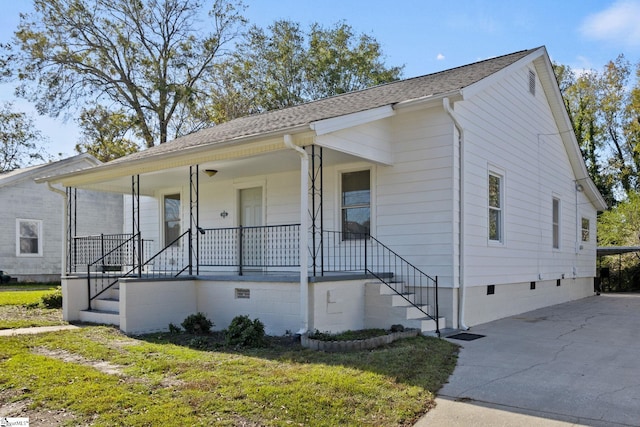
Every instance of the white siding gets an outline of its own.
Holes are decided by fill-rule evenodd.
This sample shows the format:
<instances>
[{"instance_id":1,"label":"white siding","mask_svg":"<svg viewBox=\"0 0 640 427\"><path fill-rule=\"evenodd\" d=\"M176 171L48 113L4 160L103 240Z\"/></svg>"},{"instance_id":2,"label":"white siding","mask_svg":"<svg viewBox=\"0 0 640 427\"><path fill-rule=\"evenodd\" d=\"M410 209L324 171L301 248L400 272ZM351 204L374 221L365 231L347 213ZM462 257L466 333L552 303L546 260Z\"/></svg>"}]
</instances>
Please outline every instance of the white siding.
<instances>
[{"instance_id":1,"label":"white siding","mask_svg":"<svg viewBox=\"0 0 640 427\"><path fill-rule=\"evenodd\" d=\"M453 128L449 119L440 108L414 112L401 112L392 119L394 158L393 167L377 167L375 191L375 231L371 233L382 242L407 259L427 274L438 277L442 286L451 286L453 282L453 252L454 248L453 211L454 178L452 169L454 152L453 141Z\"/></svg>"},{"instance_id":2,"label":"white siding","mask_svg":"<svg viewBox=\"0 0 640 427\"><path fill-rule=\"evenodd\" d=\"M455 105L465 131L466 157L465 185L466 213L465 232L466 254L466 286L513 283L568 278L593 276L595 265L594 261L595 237L576 254L576 241L580 239L576 222L576 211L587 217L595 225L595 213L580 192L577 206L573 172L560 137L560 132L568 130L557 128L539 81L535 97L528 92L529 67L524 67L471 99ZM504 245L497 245L488 243L487 194L487 176L492 167L504 172ZM561 199L561 241L559 250L552 249L552 197Z\"/></svg>"},{"instance_id":3,"label":"white siding","mask_svg":"<svg viewBox=\"0 0 640 427\"><path fill-rule=\"evenodd\" d=\"M62 270L62 262L64 227L64 197L49 190L45 184L37 184L29 178L1 188L0 189L0 269L22 281L33 280L53 280L58 278ZM77 217L76 226L78 235L122 232L122 195L108 194L77 190ZM42 256L28 257L16 255L16 218L42 220L42 239L43 251Z\"/></svg>"}]
</instances>

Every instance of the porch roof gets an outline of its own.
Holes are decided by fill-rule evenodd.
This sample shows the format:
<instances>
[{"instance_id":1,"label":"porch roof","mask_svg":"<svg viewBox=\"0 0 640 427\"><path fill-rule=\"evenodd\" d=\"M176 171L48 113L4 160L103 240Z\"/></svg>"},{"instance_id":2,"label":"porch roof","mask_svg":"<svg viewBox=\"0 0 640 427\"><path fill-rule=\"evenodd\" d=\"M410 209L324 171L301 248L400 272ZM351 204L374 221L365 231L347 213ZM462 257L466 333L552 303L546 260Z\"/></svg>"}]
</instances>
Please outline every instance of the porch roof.
<instances>
[{"instance_id":1,"label":"porch roof","mask_svg":"<svg viewBox=\"0 0 640 427\"><path fill-rule=\"evenodd\" d=\"M262 152L283 149L282 135L312 132L314 123L324 120L372 110L386 106L392 106L414 100L434 99L451 94L478 82L542 48L522 51L419 77L411 78L327 98L288 108L240 118L178 138L172 141L115 160L85 171L48 177L40 180L74 187L81 182L95 182L116 177L192 164L208 159L201 157L204 150L225 150L232 147L236 150L248 143L260 142Z\"/></svg>"}]
</instances>

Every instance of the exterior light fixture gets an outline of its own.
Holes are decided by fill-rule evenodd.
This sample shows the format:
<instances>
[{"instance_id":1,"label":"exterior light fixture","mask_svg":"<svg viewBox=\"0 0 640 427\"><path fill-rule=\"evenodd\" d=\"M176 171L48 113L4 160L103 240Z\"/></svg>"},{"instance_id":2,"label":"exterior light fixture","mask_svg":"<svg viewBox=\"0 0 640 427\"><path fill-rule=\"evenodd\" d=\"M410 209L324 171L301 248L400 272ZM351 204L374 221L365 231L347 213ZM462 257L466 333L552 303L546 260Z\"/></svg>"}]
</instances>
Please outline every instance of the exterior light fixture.
<instances>
[{"instance_id":1,"label":"exterior light fixture","mask_svg":"<svg viewBox=\"0 0 640 427\"><path fill-rule=\"evenodd\" d=\"M205 169L204 172L210 177L212 177L216 175L218 171L213 169Z\"/></svg>"},{"instance_id":2,"label":"exterior light fixture","mask_svg":"<svg viewBox=\"0 0 640 427\"><path fill-rule=\"evenodd\" d=\"M226 218L228 215L228 211L227 213L224 209L220 214L220 215L222 218Z\"/></svg>"}]
</instances>

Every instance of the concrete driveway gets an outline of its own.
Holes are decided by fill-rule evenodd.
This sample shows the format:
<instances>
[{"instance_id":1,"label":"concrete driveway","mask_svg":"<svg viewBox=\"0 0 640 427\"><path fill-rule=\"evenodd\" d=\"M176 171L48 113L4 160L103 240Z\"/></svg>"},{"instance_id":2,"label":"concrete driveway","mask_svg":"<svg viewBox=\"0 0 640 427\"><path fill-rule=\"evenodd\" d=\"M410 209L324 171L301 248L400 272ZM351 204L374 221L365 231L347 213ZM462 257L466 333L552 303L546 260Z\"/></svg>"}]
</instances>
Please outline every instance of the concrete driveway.
<instances>
[{"instance_id":1,"label":"concrete driveway","mask_svg":"<svg viewBox=\"0 0 640 427\"><path fill-rule=\"evenodd\" d=\"M462 346L457 366L449 381L438 393L437 406L418 422L417 426L562 426L574 425L595 426L640 426L640 294L603 294L518 315L474 327L467 332L486 336L472 341L450 340Z\"/></svg>"}]
</instances>

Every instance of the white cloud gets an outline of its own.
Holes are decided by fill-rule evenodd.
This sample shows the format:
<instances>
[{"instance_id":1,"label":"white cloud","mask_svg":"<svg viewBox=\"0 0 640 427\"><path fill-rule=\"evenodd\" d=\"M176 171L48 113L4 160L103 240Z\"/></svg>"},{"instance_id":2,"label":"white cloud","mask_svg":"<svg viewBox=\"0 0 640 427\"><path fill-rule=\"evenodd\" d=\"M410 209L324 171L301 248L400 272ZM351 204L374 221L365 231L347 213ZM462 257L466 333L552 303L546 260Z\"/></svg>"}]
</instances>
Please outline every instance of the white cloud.
<instances>
[{"instance_id":1,"label":"white cloud","mask_svg":"<svg viewBox=\"0 0 640 427\"><path fill-rule=\"evenodd\" d=\"M445 59L445 56L443 54L439 53L438 54L436 57L437 60L440 61Z\"/></svg>"},{"instance_id":2,"label":"white cloud","mask_svg":"<svg viewBox=\"0 0 640 427\"><path fill-rule=\"evenodd\" d=\"M608 41L623 44L629 46L640 46L640 25L637 23L640 16L640 0L618 0L607 9L589 16L584 20L580 29L583 35L590 38Z\"/></svg>"}]
</instances>

